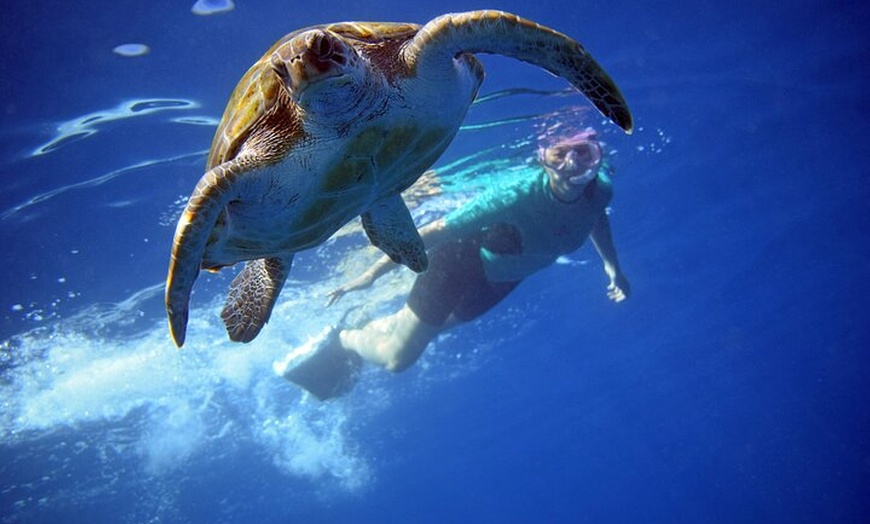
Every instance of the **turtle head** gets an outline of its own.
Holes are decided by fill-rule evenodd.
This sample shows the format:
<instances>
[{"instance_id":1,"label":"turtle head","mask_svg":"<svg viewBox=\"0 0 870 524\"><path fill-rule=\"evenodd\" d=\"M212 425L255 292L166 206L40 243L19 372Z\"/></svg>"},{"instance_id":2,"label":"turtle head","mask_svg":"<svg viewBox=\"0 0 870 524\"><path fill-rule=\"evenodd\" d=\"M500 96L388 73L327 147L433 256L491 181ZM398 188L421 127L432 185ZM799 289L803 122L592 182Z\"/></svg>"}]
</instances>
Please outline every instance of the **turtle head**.
<instances>
[{"instance_id":1,"label":"turtle head","mask_svg":"<svg viewBox=\"0 0 870 524\"><path fill-rule=\"evenodd\" d=\"M353 46L340 36L330 31L321 29L312 29L298 35L276 49L270 58L270 65L285 86L289 95L294 101L307 109L320 109L320 105L337 106L353 98L352 94L361 90L362 85L370 74L367 63Z\"/></svg>"}]
</instances>

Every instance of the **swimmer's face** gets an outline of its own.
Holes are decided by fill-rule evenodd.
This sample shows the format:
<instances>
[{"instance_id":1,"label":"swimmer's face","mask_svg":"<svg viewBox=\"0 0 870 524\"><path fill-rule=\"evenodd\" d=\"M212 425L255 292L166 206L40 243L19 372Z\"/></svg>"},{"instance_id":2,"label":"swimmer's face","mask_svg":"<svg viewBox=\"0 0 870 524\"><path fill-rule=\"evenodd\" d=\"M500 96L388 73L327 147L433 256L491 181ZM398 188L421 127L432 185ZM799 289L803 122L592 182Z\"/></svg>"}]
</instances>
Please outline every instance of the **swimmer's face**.
<instances>
[{"instance_id":1,"label":"swimmer's face","mask_svg":"<svg viewBox=\"0 0 870 524\"><path fill-rule=\"evenodd\" d=\"M550 179L550 186L557 196L563 200L576 198L589 182L596 178L601 161L602 153L600 145L594 141L584 141L577 143L564 143L551 146L543 150L541 154L541 159Z\"/></svg>"}]
</instances>

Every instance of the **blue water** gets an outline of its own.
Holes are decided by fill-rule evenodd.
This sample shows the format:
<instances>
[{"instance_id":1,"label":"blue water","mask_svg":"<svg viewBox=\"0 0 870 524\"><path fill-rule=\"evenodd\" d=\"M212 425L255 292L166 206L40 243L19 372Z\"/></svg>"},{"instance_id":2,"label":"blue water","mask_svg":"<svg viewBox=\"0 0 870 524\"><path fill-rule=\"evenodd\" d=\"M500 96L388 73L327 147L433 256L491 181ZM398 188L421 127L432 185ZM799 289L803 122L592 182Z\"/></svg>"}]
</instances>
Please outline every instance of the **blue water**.
<instances>
[{"instance_id":1,"label":"blue water","mask_svg":"<svg viewBox=\"0 0 870 524\"><path fill-rule=\"evenodd\" d=\"M870 172L864 143L870 106L864 74L870 52L867 10L857 2L796 1L778 4L741 2L503 1L496 6L558 29L582 41L619 83L636 117L637 131L627 138L586 111L581 97L513 94L471 108L469 125L462 133L438 164L457 181L482 184L534 156L533 135L557 112L601 128L617 166L611 223L634 296L617 306L605 298L606 280L590 245L531 278L491 314L438 340L411 370L396 376L368 367L358 387L341 401L319 404L271 373L271 361L356 303L368 303L372 314L397 308L410 277L399 275L367 295L324 310L325 294L377 256L356 233L300 255L271 322L254 344L228 343L217 316L231 270L198 281L187 344L179 353L169 338L162 307L162 290L175 218L203 169L205 154L229 93L249 65L282 34L313 23L355 19L423 22L444 12L494 6L455 2L260 2L238 1L234 10L210 16L191 14L193 2L19 3L4 8L0 37L0 178L0 257L0 522L36 522L864 522L870 483L869 294ZM530 66L499 57L483 57L488 73L483 94L516 89L559 90L565 85ZM419 220L462 198L460 191L426 203L416 212ZM148 45L149 53L128 58L112 51L128 42Z\"/></svg>"}]
</instances>

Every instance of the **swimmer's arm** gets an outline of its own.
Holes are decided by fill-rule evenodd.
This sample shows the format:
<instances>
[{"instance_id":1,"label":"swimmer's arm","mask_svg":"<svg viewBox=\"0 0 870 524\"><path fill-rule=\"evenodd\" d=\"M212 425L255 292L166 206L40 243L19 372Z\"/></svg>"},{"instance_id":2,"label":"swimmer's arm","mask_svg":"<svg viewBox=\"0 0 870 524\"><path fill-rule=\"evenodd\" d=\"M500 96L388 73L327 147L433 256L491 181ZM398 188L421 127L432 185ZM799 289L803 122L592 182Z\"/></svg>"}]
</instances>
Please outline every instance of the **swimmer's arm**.
<instances>
[{"instance_id":1,"label":"swimmer's arm","mask_svg":"<svg viewBox=\"0 0 870 524\"><path fill-rule=\"evenodd\" d=\"M346 293L367 288L371 286L376 280L399 265L385 255L377 260L372 266L357 277L349 282L330 292L327 296L327 302L326 306L328 307L339 301Z\"/></svg>"},{"instance_id":2,"label":"swimmer's arm","mask_svg":"<svg viewBox=\"0 0 870 524\"><path fill-rule=\"evenodd\" d=\"M420 228L418 231L423 242L427 250L444 243L449 240L453 235L451 231L447 226L446 220L442 217Z\"/></svg>"},{"instance_id":3,"label":"swimmer's arm","mask_svg":"<svg viewBox=\"0 0 870 524\"><path fill-rule=\"evenodd\" d=\"M329 293L328 297L327 306L334 304L345 294L350 291L355 291L369 287L380 277L399 266L386 255L383 255L370 267L355 279ZM427 249L446 241L450 235L445 225L445 220L441 218L422 227L418 231Z\"/></svg>"},{"instance_id":4,"label":"swimmer's arm","mask_svg":"<svg viewBox=\"0 0 870 524\"><path fill-rule=\"evenodd\" d=\"M602 214L592 231L590 237L597 251L603 262L605 272L610 279L610 283L607 289L608 297L615 302L619 302L629 297L631 292L629 282L621 270L618 259L608 218L605 212Z\"/></svg>"}]
</instances>

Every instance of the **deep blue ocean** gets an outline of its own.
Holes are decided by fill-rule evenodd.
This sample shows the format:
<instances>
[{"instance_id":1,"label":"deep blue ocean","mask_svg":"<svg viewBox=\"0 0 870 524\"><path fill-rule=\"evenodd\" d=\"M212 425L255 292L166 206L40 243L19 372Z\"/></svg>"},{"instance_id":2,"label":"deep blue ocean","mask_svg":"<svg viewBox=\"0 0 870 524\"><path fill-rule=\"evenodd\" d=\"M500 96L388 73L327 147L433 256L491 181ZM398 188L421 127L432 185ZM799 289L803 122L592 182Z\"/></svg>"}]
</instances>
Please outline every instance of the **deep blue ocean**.
<instances>
[{"instance_id":1,"label":"deep blue ocean","mask_svg":"<svg viewBox=\"0 0 870 524\"><path fill-rule=\"evenodd\" d=\"M866 522L870 497L870 231L868 150L870 17L862 2L795 0L785 2L566 0L299 2L238 0L232 11L202 17L187 2L17 2L3 7L0 39L0 522L211 523L379 522L692 523ZM179 352L169 338L162 297L175 220L202 171L215 128L234 84L276 39L299 27L342 20L425 22L442 13L482 8L503 8L579 39L618 83L636 117L636 132L627 137L563 89L568 85L527 64L501 57L480 56L488 71L481 95L496 95L473 106L453 144L435 166L456 190L425 202L414 214L421 221L534 159L536 132L555 120L595 126L613 152L615 197L609 217L633 297L616 305L606 298L607 279L590 244L527 280L489 315L440 337L413 368L396 376L368 366L353 393L335 402L319 403L273 373L271 362L358 303L374 314L395 310L410 280L409 272L327 309L325 295L378 256L355 231L299 255L272 319L254 344L228 342L218 315L233 269L201 276L194 293L187 345ZM112 51L122 44L147 44L150 53L130 57Z\"/></svg>"}]
</instances>

